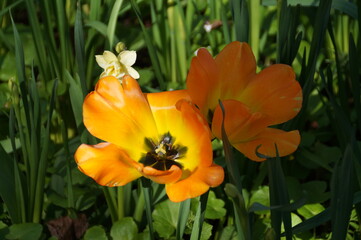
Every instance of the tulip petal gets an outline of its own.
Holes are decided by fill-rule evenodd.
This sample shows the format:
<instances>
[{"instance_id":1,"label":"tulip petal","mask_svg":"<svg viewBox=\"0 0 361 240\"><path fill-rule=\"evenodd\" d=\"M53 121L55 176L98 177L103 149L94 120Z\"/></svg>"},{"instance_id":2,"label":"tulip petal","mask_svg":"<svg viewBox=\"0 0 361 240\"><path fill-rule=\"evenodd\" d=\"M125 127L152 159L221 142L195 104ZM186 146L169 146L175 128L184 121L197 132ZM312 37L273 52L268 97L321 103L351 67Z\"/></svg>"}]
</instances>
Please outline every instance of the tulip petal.
<instances>
[{"instance_id":1,"label":"tulip petal","mask_svg":"<svg viewBox=\"0 0 361 240\"><path fill-rule=\"evenodd\" d=\"M84 102L83 111L84 124L91 134L101 139L119 146L127 151L131 158L137 161L141 159L143 152L145 142L145 138L156 139L158 135L152 114L148 104L136 81L128 76L124 76L122 85L115 77L107 77L100 79L97 84L96 89L87 96Z\"/></svg>"},{"instance_id":2,"label":"tulip petal","mask_svg":"<svg viewBox=\"0 0 361 240\"><path fill-rule=\"evenodd\" d=\"M210 166L212 163L212 148L210 140L211 138L211 133L206 121L197 109L187 100L189 97L185 90L179 90L179 91L156 93L147 94L146 96L151 107L158 131L163 134L170 133L174 138L174 145L178 146L187 147L186 153L179 161L183 167L183 178L187 176L188 172L190 173L200 165L205 166Z\"/></svg>"},{"instance_id":3,"label":"tulip petal","mask_svg":"<svg viewBox=\"0 0 361 240\"><path fill-rule=\"evenodd\" d=\"M178 202L183 201L187 199L192 198L199 196L208 191L210 187L214 187L218 186L223 182L224 178L224 171L222 167L215 164L213 164L207 167L198 167L194 173L188 177L175 183L167 184L166 187L166 192L170 200L174 202Z\"/></svg>"},{"instance_id":4,"label":"tulip petal","mask_svg":"<svg viewBox=\"0 0 361 240\"><path fill-rule=\"evenodd\" d=\"M260 154L271 157L276 157L276 152L275 145L277 145L278 152L280 157L288 155L292 153L297 149L300 142L300 136L299 131L295 130L294 131L286 132L282 130L271 128L266 128L266 129L253 138L255 139L246 142L233 144L234 147L241 152L247 157L255 161L263 161L266 159L260 158L256 155L256 150L259 145L261 147L257 150Z\"/></svg>"},{"instance_id":5,"label":"tulip petal","mask_svg":"<svg viewBox=\"0 0 361 240\"><path fill-rule=\"evenodd\" d=\"M182 120L179 112L176 108L176 104L179 100L184 99L191 100L186 90L176 90L174 91L170 91L154 93L149 93L145 94L145 98L146 97L151 109L157 128L160 133L166 133L177 126Z\"/></svg>"},{"instance_id":6,"label":"tulip petal","mask_svg":"<svg viewBox=\"0 0 361 240\"><path fill-rule=\"evenodd\" d=\"M189 92L189 94L192 98L192 102L196 104L201 111L204 116L208 117L207 115L209 110L213 111L217 104L220 94L219 82L217 80L218 72L216 62L207 50L202 48L197 51L197 56L192 58L191 64L187 78L187 89ZM207 119L210 121L212 119Z\"/></svg>"},{"instance_id":7,"label":"tulip petal","mask_svg":"<svg viewBox=\"0 0 361 240\"><path fill-rule=\"evenodd\" d=\"M162 184L172 183L178 181L182 175L182 171L178 166L174 165L172 165L172 166L169 170L163 171L155 169L151 167L147 166L143 168L143 176L150 179L155 182Z\"/></svg>"},{"instance_id":8,"label":"tulip petal","mask_svg":"<svg viewBox=\"0 0 361 240\"><path fill-rule=\"evenodd\" d=\"M253 113L250 110L246 105L238 101L234 100L223 100L222 103L224 107L225 111L225 119L224 123L226 132L228 138L231 143L235 142L246 141L259 133L265 129L270 124L272 120L267 116L259 112ZM212 124L212 131L217 138L222 139L221 125L222 126L223 115L220 106L217 107L214 113Z\"/></svg>"},{"instance_id":9,"label":"tulip petal","mask_svg":"<svg viewBox=\"0 0 361 240\"><path fill-rule=\"evenodd\" d=\"M238 100L244 103L251 108L253 112L261 112L272 117L273 121L272 125L273 125L285 122L293 118L299 112L302 105L302 90L299 84L295 79L295 74L293 70L290 66L281 64L275 64L265 69L258 74L256 76L242 93Z\"/></svg>"},{"instance_id":10,"label":"tulip petal","mask_svg":"<svg viewBox=\"0 0 361 240\"><path fill-rule=\"evenodd\" d=\"M247 43L242 43L235 41L224 47L224 48L215 58L216 63L219 70L219 80L218 80L221 84L221 97L217 99L235 99L239 96L240 92L244 90L250 81L256 73L256 61L252 51L250 47Z\"/></svg>"},{"instance_id":11,"label":"tulip petal","mask_svg":"<svg viewBox=\"0 0 361 240\"><path fill-rule=\"evenodd\" d=\"M115 145L110 143L103 142L93 146L84 144L80 145L76 152L74 157L79 169L85 174L94 179L99 184L105 186L122 186L142 176L138 169L142 169L142 165L130 159L126 152Z\"/></svg>"}]
</instances>

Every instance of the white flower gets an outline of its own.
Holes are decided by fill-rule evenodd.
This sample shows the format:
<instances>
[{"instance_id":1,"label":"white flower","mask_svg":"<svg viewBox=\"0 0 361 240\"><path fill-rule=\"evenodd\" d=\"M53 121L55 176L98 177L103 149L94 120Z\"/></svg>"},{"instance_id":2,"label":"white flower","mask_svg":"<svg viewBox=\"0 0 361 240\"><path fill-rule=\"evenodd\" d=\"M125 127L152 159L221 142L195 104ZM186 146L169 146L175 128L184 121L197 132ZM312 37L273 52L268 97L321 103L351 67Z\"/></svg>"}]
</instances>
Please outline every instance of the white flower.
<instances>
[{"instance_id":1,"label":"white flower","mask_svg":"<svg viewBox=\"0 0 361 240\"><path fill-rule=\"evenodd\" d=\"M118 56L117 56L113 53L109 51L104 51L103 55L96 55L96 60L99 66L105 70L101 73L101 77L108 76L113 76L119 79L120 80L126 73L135 79L139 79L139 74L134 68L130 67L135 63L136 59L136 51L131 51L125 50L120 52Z\"/></svg>"}]
</instances>

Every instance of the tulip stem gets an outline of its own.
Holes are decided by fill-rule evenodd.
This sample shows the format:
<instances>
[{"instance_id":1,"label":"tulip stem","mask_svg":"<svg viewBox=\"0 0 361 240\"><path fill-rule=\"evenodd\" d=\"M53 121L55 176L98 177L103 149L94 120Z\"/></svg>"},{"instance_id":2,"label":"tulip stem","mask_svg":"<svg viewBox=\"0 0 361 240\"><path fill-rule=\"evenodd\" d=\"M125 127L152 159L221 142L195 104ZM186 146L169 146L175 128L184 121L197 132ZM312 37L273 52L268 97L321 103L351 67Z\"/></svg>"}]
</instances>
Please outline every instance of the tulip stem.
<instances>
[{"instance_id":1,"label":"tulip stem","mask_svg":"<svg viewBox=\"0 0 361 240\"><path fill-rule=\"evenodd\" d=\"M147 219L148 224L149 228L150 239L153 240L155 239L154 234L153 222L152 217L152 195L151 190L152 192L151 184L149 179L143 177L142 179L141 177L141 182L144 195L145 207Z\"/></svg>"},{"instance_id":2,"label":"tulip stem","mask_svg":"<svg viewBox=\"0 0 361 240\"><path fill-rule=\"evenodd\" d=\"M118 216L118 220L121 220L124 216L124 186L119 186L117 189L117 204L118 204L117 208Z\"/></svg>"}]
</instances>

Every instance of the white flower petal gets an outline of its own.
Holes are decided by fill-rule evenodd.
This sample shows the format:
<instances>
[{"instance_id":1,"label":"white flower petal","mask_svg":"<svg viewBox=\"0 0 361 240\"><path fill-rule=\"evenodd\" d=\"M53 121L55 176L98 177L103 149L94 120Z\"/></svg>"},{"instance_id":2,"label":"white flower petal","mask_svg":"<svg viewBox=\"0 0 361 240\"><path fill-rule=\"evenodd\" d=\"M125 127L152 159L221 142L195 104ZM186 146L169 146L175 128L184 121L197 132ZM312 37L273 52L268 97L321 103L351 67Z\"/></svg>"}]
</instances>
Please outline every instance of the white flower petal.
<instances>
[{"instance_id":1,"label":"white flower petal","mask_svg":"<svg viewBox=\"0 0 361 240\"><path fill-rule=\"evenodd\" d=\"M129 51L125 50L125 51L120 52L118 56L120 62L125 65L127 66L131 66L135 63L137 55L136 56L136 51Z\"/></svg>"},{"instance_id":2,"label":"white flower petal","mask_svg":"<svg viewBox=\"0 0 361 240\"><path fill-rule=\"evenodd\" d=\"M105 61L109 63L118 61L118 60L115 54L109 51L104 51L103 56Z\"/></svg>"},{"instance_id":3,"label":"white flower petal","mask_svg":"<svg viewBox=\"0 0 361 240\"><path fill-rule=\"evenodd\" d=\"M96 60L96 61L101 68L106 69L108 65L108 64L105 60L103 56L104 55L97 55L95 56Z\"/></svg>"},{"instance_id":4,"label":"white flower petal","mask_svg":"<svg viewBox=\"0 0 361 240\"><path fill-rule=\"evenodd\" d=\"M137 79L141 76L139 74L134 68L130 67L126 67L127 70L129 74L132 78Z\"/></svg>"}]
</instances>

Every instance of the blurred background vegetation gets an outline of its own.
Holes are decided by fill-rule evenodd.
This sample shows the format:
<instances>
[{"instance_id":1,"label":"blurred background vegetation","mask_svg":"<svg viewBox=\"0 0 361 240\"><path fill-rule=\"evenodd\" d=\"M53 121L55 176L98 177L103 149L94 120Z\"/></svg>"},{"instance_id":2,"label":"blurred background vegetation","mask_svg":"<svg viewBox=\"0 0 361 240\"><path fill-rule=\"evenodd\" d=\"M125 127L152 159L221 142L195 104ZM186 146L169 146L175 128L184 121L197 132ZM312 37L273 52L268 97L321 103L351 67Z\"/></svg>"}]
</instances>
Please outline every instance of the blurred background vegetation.
<instances>
[{"instance_id":1,"label":"blurred background vegetation","mask_svg":"<svg viewBox=\"0 0 361 240\"><path fill-rule=\"evenodd\" d=\"M361 101L360 97L361 41L361 2L354 0L127 0L13 0L1 0L0 5L0 155L0 239L223 239L361 239ZM116 188L101 187L77 170L73 157L75 149L82 143L95 143L82 124L82 104L84 96L92 90L102 70L95 62L95 55L107 50L113 51L117 42L123 42L129 50L137 50L138 58L134 66L140 74L139 82L145 93L184 88L190 61L199 47L206 47L214 56L228 43L235 40L249 42L254 52L259 70L277 62L292 65L303 88L304 101L302 110L296 118L278 127L285 129L300 129L302 141L296 154L280 159L271 159L261 163L252 162L234 151L233 158L242 183L242 194L231 185L224 184L210 192L206 206L202 200L194 199L175 204L167 200L163 187L154 183L150 186L152 219L146 219L144 194L138 181ZM225 167L222 143L214 140L214 156L217 163Z\"/></svg>"}]
</instances>

